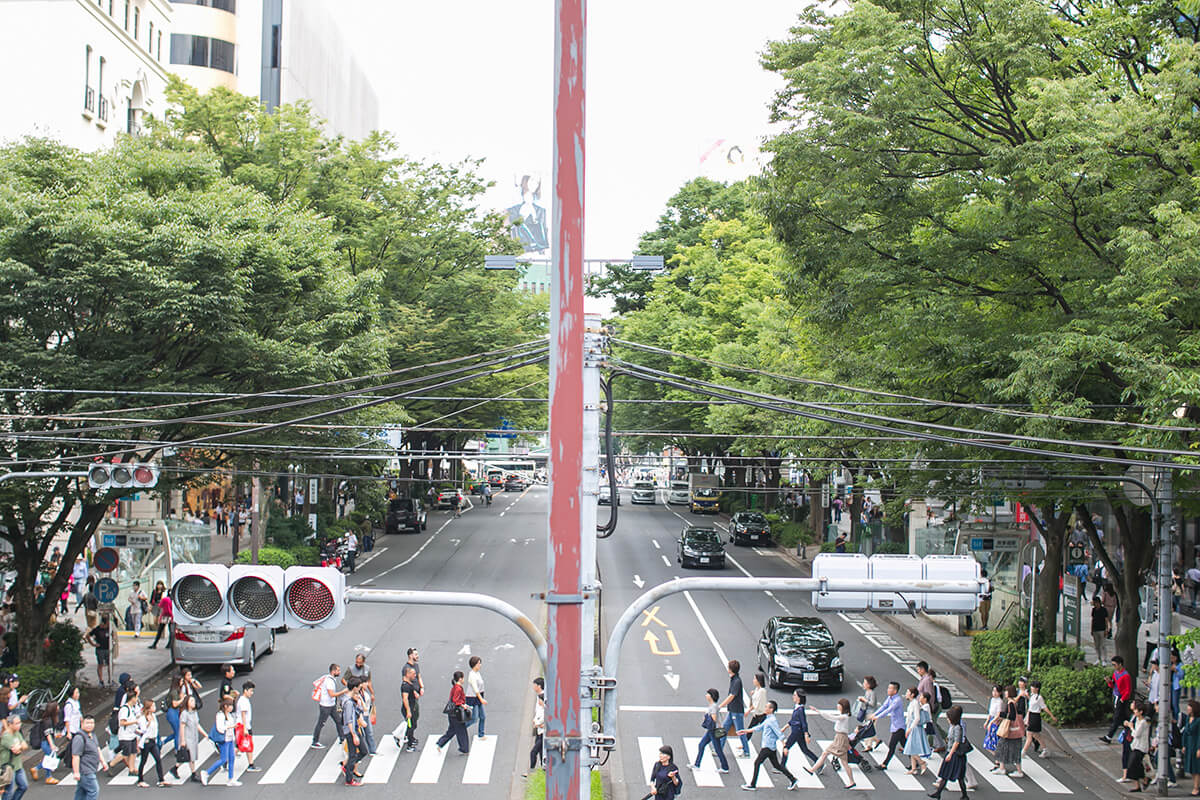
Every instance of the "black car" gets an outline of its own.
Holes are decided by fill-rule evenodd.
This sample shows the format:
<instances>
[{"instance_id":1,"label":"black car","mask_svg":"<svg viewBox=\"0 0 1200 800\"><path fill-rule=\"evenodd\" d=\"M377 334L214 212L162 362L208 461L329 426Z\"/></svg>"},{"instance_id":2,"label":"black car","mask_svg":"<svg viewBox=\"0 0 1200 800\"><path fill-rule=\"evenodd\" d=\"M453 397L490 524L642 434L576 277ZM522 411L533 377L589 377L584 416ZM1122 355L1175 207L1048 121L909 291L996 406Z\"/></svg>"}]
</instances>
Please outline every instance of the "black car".
<instances>
[{"instance_id":1,"label":"black car","mask_svg":"<svg viewBox=\"0 0 1200 800\"><path fill-rule=\"evenodd\" d=\"M418 532L427 528L427 513L421 500L414 498L395 498L389 502L389 506L385 519L385 534L394 534L403 531Z\"/></svg>"},{"instance_id":2,"label":"black car","mask_svg":"<svg viewBox=\"0 0 1200 800\"><path fill-rule=\"evenodd\" d=\"M817 617L774 616L768 620L761 634L758 646L758 662L760 671L766 674L771 688L780 688L784 686L824 686L840 690L844 680L844 670L839 650L845 644L841 641L835 641L829 627Z\"/></svg>"},{"instance_id":3,"label":"black car","mask_svg":"<svg viewBox=\"0 0 1200 800\"><path fill-rule=\"evenodd\" d=\"M770 542L770 526L765 516L757 512L742 511L732 515L729 530L729 541L735 544L744 545Z\"/></svg>"},{"instance_id":4,"label":"black car","mask_svg":"<svg viewBox=\"0 0 1200 800\"><path fill-rule=\"evenodd\" d=\"M678 541L677 561L684 567L726 567L726 560L723 542L718 532L714 528L689 527L684 528Z\"/></svg>"},{"instance_id":5,"label":"black car","mask_svg":"<svg viewBox=\"0 0 1200 800\"><path fill-rule=\"evenodd\" d=\"M522 491L526 488L524 482L520 477L514 476L509 476L506 480L504 486L504 491Z\"/></svg>"}]
</instances>

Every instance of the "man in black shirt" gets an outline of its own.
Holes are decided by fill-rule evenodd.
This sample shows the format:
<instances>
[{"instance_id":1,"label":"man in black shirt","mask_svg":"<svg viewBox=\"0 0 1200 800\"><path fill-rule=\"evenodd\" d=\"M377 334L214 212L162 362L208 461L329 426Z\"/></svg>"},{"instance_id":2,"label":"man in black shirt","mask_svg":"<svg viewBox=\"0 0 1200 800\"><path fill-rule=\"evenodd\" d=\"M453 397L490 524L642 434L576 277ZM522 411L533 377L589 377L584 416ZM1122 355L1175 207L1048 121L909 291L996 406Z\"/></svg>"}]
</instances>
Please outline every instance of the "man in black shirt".
<instances>
[{"instance_id":1,"label":"man in black shirt","mask_svg":"<svg viewBox=\"0 0 1200 800\"><path fill-rule=\"evenodd\" d=\"M409 752L414 752L416 748L416 731L419 718L419 697L420 693L414 669L411 665L405 664L402 671L403 677L401 689L402 709L404 720L404 747ZM398 737L394 736L397 746L401 745Z\"/></svg>"},{"instance_id":2,"label":"man in black shirt","mask_svg":"<svg viewBox=\"0 0 1200 800\"><path fill-rule=\"evenodd\" d=\"M230 664L225 664L222 668L222 679L220 685L219 698L233 695L235 691L233 682L235 677L235 668Z\"/></svg>"},{"instance_id":3,"label":"man in black shirt","mask_svg":"<svg viewBox=\"0 0 1200 800\"><path fill-rule=\"evenodd\" d=\"M1097 653L1098 662L1102 665L1106 663L1104 652L1107 640L1107 635L1110 629L1110 622L1107 609L1103 606L1100 594L1096 593L1093 597L1091 613L1091 634Z\"/></svg>"},{"instance_id":4,"label":"man in black shirt","mask_svg":"<svg viewBox=\"0 0 1200 800\"><path fill-rule=\"evenodd\" d=\"M745 729L744 714L743 684L740 675L740 663L737 659L728 661L727 668L730 680L727 696L719 705L727 710L727 716L724 724L726 728L732 727L734 731ZM750 757L749 750L749 737L742 733L740 740L742 747L741 755L746 758Z\"/></svg>"}]
</instances>

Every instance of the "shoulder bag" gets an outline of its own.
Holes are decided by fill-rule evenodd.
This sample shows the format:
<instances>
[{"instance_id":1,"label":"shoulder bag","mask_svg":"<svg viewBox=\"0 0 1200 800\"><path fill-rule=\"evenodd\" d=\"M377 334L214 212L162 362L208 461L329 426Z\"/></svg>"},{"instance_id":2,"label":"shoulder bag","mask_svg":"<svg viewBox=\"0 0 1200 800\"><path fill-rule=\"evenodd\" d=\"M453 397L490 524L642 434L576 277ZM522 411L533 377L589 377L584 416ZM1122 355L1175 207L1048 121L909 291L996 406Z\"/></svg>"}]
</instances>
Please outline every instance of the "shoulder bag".
<instances>
[{"instance_id":1,"label":"shoulder bag","mask_svg":"<svg viewBox=\"0 0 1200 800\"><path fill-rule=\"evenodd\" d=\"M1000 738L1007 738L1011 728L1011 721L1006 717L1001 719L997 728L997 736Z\"/></svg>"}]
</instances>

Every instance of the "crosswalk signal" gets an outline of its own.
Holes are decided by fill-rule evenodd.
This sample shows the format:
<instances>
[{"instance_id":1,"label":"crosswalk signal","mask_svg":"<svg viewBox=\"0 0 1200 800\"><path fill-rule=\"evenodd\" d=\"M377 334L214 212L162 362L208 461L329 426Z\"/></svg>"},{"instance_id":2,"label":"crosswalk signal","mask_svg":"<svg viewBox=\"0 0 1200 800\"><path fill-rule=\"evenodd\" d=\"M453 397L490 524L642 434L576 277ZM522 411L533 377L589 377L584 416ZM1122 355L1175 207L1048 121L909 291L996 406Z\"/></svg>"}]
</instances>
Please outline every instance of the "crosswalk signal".
<instances>
[{"instance_id":1,"label":"crosswalk signal","mask_svg":"<svg viewBox=\"0 0 1200 800\"><path fill-rule=\"evenodd\" d=\"M153 464L139 463L127 463L107 464L99 463L89 468L87 475L90 488L101 490L131 488L150 488L157 484L159 476L159 467Z\"/></svg>"}]
</instances>

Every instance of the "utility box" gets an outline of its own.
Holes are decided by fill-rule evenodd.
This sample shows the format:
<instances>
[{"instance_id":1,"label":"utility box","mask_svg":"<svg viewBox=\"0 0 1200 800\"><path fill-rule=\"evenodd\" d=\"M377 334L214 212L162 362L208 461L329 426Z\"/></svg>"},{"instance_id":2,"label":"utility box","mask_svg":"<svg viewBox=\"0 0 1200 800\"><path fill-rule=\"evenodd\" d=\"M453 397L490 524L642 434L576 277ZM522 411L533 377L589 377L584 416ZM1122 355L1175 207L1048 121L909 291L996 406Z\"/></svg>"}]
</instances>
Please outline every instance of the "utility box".
<instances>
[{"instance_id":1,"label":"utility box","mask_svg":"<svg viewBox=\"0 0 1200 800\"><path fill-rule=\"evenodd\" d=\"M970 581L978 581L981 576L979 563L973 556L963 555L929 555L924 558L924 579L931 582ZM972 614L978 609L979 593L949 594L926 594L925 607L926 614Z\"/></svg>"},{"instance_id":2,"label":"utility box","mask_svg":"<svg viewBox=\"0 0 1200 800\"><path fill-rule=\"evenodd\" d=\"M868 580L870 576L870 560L867 556L856 553L820 553L812 561L812 578L855 582ZM868 607L871 595L869 592L833 592L825 594L816 591L812 592L812 604L817 611L865 611Z\"/></svg>"},{"instance_id":3,"label":"utility box","mask_svg":"<svg viewBox=\"0 0 1200 800\"><path fill-rule=\"evenodd\" d=\"M920 581L924 579L925 568L922 558L916 555L904 554L871 556L869 560L872 580L904 581ZM892 613L904 613L922 610L925 606L926 594L913 591L902 593L885 593L873 592L870 596L870 609L877 612Z\"/></svg>"}]
</instances>

